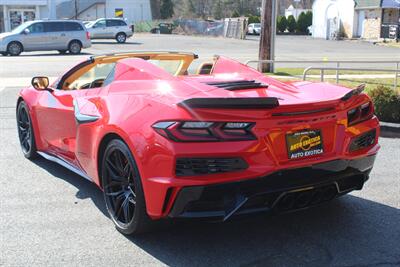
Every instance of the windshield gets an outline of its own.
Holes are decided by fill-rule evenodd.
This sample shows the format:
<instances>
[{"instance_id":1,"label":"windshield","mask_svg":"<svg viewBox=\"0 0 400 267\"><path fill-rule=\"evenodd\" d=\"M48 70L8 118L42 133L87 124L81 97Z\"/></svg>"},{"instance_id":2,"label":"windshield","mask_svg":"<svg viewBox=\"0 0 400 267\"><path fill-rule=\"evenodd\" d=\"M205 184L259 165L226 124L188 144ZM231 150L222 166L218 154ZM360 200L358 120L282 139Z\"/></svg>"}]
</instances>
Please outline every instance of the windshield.
<instances>
[{"instance_id":1,"label":"windshield","mask_svg":"<svg viewBox=\"0 0 400 267\"><path fill-rule=\"evenodd\" d=\"M257 28L260 28L261 26L261 24L259 23L257 23L253 25Z\"/></svg>"},{"instance_id":2,"label":"windshield","mask_svg":"<svg viewBox=\"0 0 400 267\"><path fill-rule=\"evenodd\" d=\"M15 28L10 32L14 33L20 33L27 27L32 23L30 22L26 22L22 24Z\"/></svg>"},{"instance_id":3,"label":"windshield","mask_svg":"<svg viewBox=\"0 0 400 267\"><path fill-rule=\"evenodd\" d=\"M92 26L96 21L89 21L84 23L87 28Z\"/></svg>"}]
</instances>

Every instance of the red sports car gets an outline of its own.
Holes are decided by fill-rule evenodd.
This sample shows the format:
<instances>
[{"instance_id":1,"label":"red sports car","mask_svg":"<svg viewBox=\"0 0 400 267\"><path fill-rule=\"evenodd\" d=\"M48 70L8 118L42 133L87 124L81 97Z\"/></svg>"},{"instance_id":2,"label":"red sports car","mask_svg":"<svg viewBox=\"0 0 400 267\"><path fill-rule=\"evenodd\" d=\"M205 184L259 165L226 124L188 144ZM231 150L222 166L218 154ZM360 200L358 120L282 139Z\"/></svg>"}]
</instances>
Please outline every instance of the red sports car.
<instances>
[{"instance_id":1,"label":"red sports car","mask_svg":"<svg viewBox=\"0 0 400 267\"><path fill-rule=\"evenodd\" d=\"M198 56L188 53L153 52L119 54L91 57L69 70L51 85L46 77L32 78L32 87L21 89L17 106L18 133L23 153L28 159L39 155L58 163L97 184L103 191L108 212L119 231L126 234L138 233L147 229L153 221L165 218L203 218L213 220L226 220L234 216L265 211L282 212L314 206L354 190L360 190L368 178L378 151L379 124L369 97L362 92L363 88L350 89L325 83L299 82L281 82L268 77L245 65L224 57L215 57L213 62L201 64L194 74L189 74L189 66Z\"/></svg>"}]
</instances>

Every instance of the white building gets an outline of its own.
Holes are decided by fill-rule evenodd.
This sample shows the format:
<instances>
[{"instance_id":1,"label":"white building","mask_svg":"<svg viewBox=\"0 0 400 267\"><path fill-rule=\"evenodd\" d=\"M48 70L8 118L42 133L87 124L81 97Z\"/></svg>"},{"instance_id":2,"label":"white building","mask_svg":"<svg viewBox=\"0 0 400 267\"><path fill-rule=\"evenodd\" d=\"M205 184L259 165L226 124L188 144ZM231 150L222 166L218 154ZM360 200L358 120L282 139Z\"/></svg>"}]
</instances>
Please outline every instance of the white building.
<instances>
[{"instance_id":1,"label":"white building","mask_svg":"<svg viewBox=\"0 0 400 267\"><path fill-rule=\"evenodd\" d=\"M347 38L360 38L371 39L388 38L389 27L398 29L400 26L399 12L400 8L400 0L315 0L313 6L313 19L312 36L316 38L323 38L328 39L337 34Z\"/></svg>"},{"instance_id":2,"label":"white building","mask_svg":"<svg viewBox=\"0 0 400 267\"><path fill-rule=\"evenodd\" d=\"M291 5L286 9L285 10L285 17L287 18L292 15L297 20L300 14L303 13L307 13L309 11L313 11L310 9L295 8L293 5Z\"/></svg>"},{"instance_id":3,"label":"white building","mask_svg":"<svg viewBox=\"0 0 400 267\"><path fill-rule=\"evenodd\" d=\"M0 0L0 32L9 31L18 26L24 22L37 19L50 18L55 18L55 7L58 0Z\"/></svg>"},{"instance_id":4,"label":"white building","mask_svg":"<svg viewBox=\"0 0 400 267\"><path fill-rule=\"evenodd\" d=\"M118 17L124 18L129 23L134 23L139 21L150 20L152 19L150 4L150 0L0 0L0 32L9 31L27 21L38 19L68 19L77 18L81 20L93 20L105 17L111 18Z\"/></svg>"},{"instance_id":5,"label":"white building","mask_svg":"<svg viewBox=\"0 0 400 267\"><path fill-rule=\"evenodd\" d=\"M57 5L57 18L77 18L85 21L94 20L105 17L110 18L119 17L123 18L130 23L134 23L139 21L150 20L152 19L150 4L150 0L65 0Z\"/></svg>"}]
</instances>

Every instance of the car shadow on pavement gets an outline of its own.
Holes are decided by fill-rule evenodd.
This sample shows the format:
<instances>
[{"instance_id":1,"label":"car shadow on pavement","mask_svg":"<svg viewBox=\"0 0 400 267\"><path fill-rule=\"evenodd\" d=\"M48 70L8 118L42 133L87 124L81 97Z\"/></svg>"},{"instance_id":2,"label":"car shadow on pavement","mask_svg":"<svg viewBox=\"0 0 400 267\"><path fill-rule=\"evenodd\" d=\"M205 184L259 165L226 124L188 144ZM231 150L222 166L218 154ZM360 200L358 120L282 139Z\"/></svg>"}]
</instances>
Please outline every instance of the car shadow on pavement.
<instances>
[{"instance_id":1,"label":"car shadow on pavement","mask_svg":"<svg viewBox=\"0 0 400 267\"><path fill-rule=\"evenodd\" d=\"M109 40L111 41L92 41L92 44L105 44L110 45L108 44L123 45L141 45L144 43L136 42L130 42L128 41L124 43L119 43L114 40Z\"/></svg>"},{"instance_id":2,"label":"car shadow on pavement","mask_svg":"<svg viewBox=\"0 0 400 267\"><path fill-rule=\"evenodd\" d=\"M82 56L89 55L93 55L93 54L85 52L81 52L80 54L68 54L70 53L62 54L61 54L57 52L51 53L35 54L37 53L31 54L28 51L28 54L24 53L18 56L13 58L24 57L37 57L52 56L67 57ZM12 56L8 56L6 57L10 57Z\"/></svg>"},{"instance_id":3,"label":"car shadow on pavement","mask_svg":"<svg viewBox=\"0 0 400 267\"><path fill-rule=\"evenodd\" d=\"M134 237L127 237L133 243L168 266L333 266L371 266L380 265L391 266L400 264L400 248L398 244L400 237L400 213L398 209L350 195L321 206L306 210L274 216L260 216L223 223L176 222L166 229Z\"/></svg>"},{"instance_id":4,"label":"car shadow on pavement","mask_svg":"<svg viewBox=\"0 0 400 267\"><path fill-rule=\"evenodd\" d=\"M79 199L85 199L90 198L98 209L107 217L109 217L105 205L103 195L100 189L93 183L89 181L69 170L63 167L56 163L47 160L41 157L38 158L32 161L32 162L48 172L53 176L57 178L61 179L77 188L78 191L75 196Z\"/></svg>"},{"instance_id":5,"label":"car shadow on pavement","mask_svg":"<svg viewBox=\"0 0 400 267\"><path fill-rule=\"evenodd\" d=\"M250 216L222 223L214 223L195 221L173 220L162 223L152 232L136 236L125 236L130 242L163 263L169 266L350 266L400 266L400 247L397 243L400 239L400 210L392 207L351 195L347 195L320 206L305 210L273 216L269 215ZM99 210L108 217L101 190L94 184L55 163L40 158L32 162L55 176L79 189L75 196L80 199L90 198Z\"/></svg>"}]
</instances>

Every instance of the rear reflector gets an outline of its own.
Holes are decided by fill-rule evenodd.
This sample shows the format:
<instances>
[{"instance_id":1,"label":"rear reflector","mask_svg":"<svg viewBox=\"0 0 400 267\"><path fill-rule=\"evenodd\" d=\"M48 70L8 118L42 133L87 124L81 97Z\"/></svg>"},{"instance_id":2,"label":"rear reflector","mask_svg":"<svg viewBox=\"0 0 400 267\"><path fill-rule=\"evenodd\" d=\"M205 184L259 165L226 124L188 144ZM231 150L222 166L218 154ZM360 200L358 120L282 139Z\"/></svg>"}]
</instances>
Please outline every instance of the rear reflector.
<instances>
[{"instance_id":1,"label":"rear reflector","mask_svg":"<svg viewBox=\"0 0 400 267\"><path fill-rule=\"evenodd\" d=\"M375 129L366 133L356 137L352 139L350 146L349 151L352 152L365 148L366 148L374 144L375 143L376 135L376 131Z\"/></svg>"}]
</instances>

